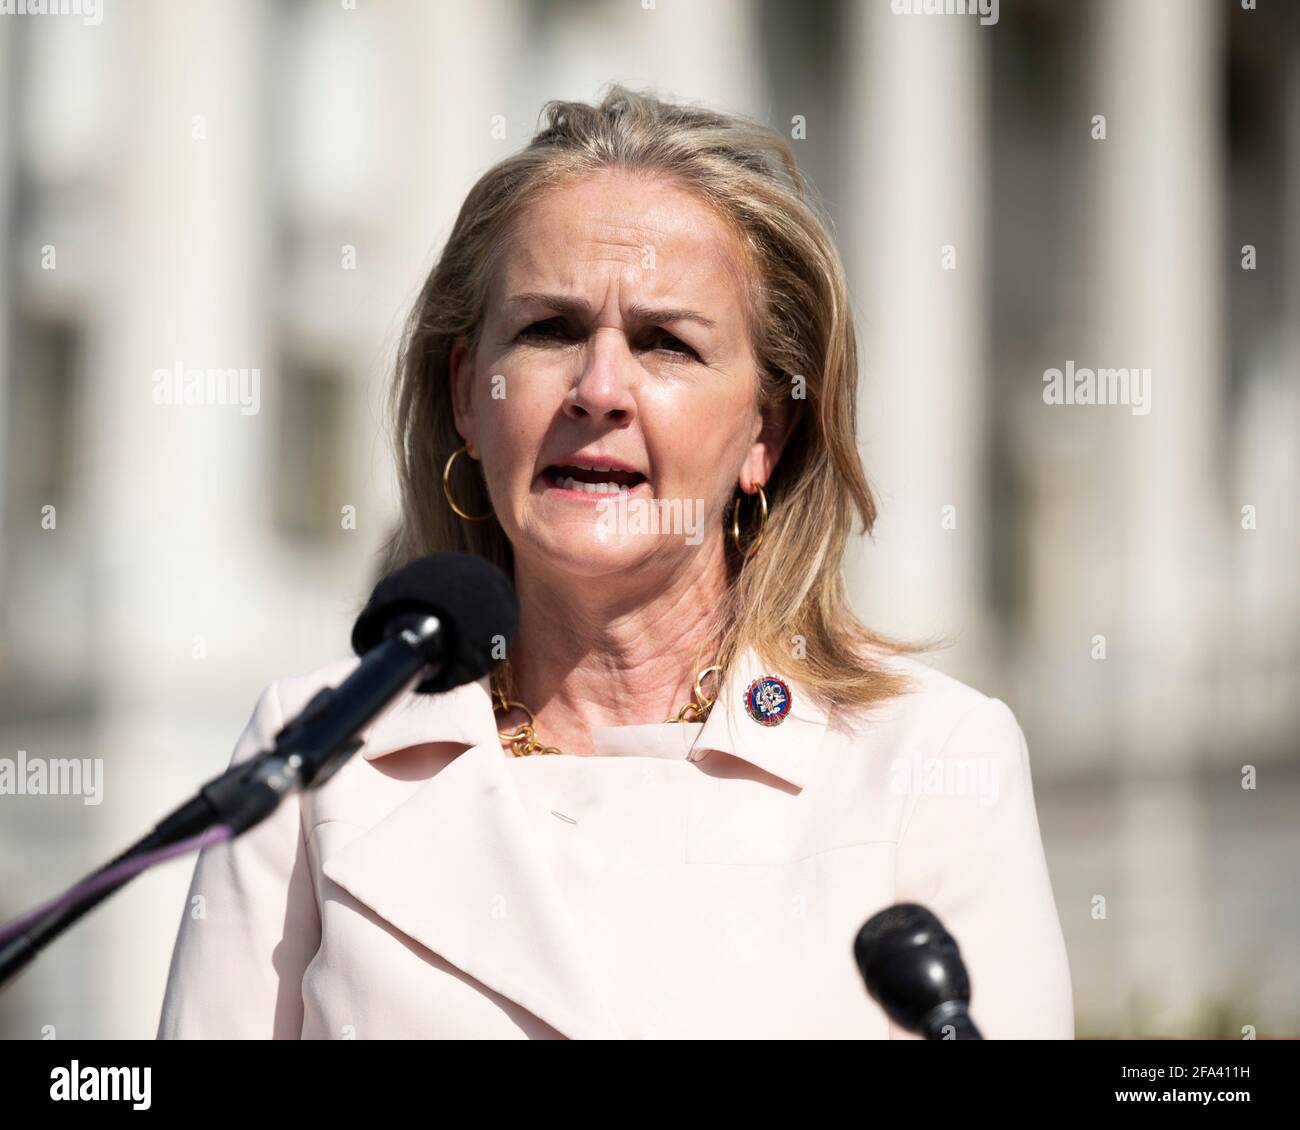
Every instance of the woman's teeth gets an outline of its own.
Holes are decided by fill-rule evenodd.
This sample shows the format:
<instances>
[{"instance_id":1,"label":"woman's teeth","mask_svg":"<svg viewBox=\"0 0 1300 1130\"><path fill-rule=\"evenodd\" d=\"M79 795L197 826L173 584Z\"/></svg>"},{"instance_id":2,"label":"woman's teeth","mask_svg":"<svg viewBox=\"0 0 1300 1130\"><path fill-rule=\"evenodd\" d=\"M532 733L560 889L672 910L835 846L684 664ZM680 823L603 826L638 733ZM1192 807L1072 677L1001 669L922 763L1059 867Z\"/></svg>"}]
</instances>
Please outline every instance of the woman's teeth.
<instances>
[{"instance_id":1,"label":"woman's teeth","mask_svg":"<svg viewBox=\"0 0 1300 1130\"><path fill-rule=\"evenodd\" d=\"M628 486L612 482L601 482L593 483L583 482L571 477L559 476L556 480L556 485L561 488L589 493L626 493L632 488Z\"/></svg>"}]
</instances>

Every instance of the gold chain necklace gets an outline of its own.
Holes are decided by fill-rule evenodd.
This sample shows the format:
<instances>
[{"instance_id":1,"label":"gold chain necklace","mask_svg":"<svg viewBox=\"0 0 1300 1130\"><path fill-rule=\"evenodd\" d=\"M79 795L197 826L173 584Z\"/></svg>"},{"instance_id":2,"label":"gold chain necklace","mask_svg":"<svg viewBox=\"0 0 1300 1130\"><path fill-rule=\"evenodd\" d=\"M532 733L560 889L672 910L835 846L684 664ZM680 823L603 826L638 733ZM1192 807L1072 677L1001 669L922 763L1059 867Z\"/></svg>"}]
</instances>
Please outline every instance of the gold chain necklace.
<instances>
[{"instance_id":1,"label":"gold chain necklace","mask_svg":"<svg viewBox=\"0 0 1300 1130\"><path fill-rule=\"evenodd\" d=\"M528 720L513 731L499 731L500 740L510 748L513 756L524 756L536 754L563 754L562 749L546 745L537 738L535 715L525 704L509 697L508 689L510 682L508 663L504 662L492 675L490 683L495 713L508 714L513 707L522 710ZM665 723L703 722L717 698L707 697L702 688L703 681L712 674L721 675L722 667L714 663L698 673L694 683L694 698L682 707L675 718L668 718Z\"/></svg>"}]
</instances>

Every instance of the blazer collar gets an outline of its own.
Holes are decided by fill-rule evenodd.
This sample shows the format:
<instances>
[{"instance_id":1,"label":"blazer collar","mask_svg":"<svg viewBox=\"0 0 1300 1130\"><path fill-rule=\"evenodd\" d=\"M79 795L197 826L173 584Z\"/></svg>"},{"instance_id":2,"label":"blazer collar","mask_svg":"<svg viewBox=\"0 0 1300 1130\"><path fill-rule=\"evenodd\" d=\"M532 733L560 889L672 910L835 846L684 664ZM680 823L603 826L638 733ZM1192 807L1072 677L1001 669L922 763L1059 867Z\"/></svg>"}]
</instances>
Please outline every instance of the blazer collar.
<instances>
[{"instance_id":1,"label":"blazer collar","mask_svg":"<svg viewBox=\"0 0 1300 1130\"><path fill-rule=\"evenodd\" d=\"M406 696L373 722L361 753L370 761L401 748L436 742L464 743L468 748L414 788L410 796L321 862L322 873L390 926L569 1038L620 1038L625 1036L569 901L548 862L547 843L524 804L499 742L486 679L437 697ZM739 663L706 723L662 725L683 735L688 724L697 731L690 755L695 761L720 753L741 758L764 770L774 788L784 781L801 788L825 728L825 717L791 681L792 708L779 725L767 728L749 718L744 705L745 689L763 672L749 654ZM639 749L640 734L625 733L624 749ZM456 845L474 845L470 853L457 853ZM510 909L508 914L489 913L499 905ZM655 725L633 729L658 732Z\"/></svg>"},{"instance_id":2,"label":"blazer collar","mask_svg":"<svg viewBox=\"0 0 1300 1130\"><path fill-rule=\"evenodd\" d=\"M752 648L739 656L705 723L678 723L698 732L689 757L698 762L717 751L746 761L774 777L802 789L809 778L814 757L829 720L827 714L798 683L787 676L764 668ZM373 721L360 753L368 761L405 748L430 743L499 746L497 722L493 711L488 677L438 696L404 695ZM746 692L752 681L765 675L778 675L790 689L791 703L788 714L775 726L766 726L751 718L746 707Z\"/></svg>"}]
</instances>

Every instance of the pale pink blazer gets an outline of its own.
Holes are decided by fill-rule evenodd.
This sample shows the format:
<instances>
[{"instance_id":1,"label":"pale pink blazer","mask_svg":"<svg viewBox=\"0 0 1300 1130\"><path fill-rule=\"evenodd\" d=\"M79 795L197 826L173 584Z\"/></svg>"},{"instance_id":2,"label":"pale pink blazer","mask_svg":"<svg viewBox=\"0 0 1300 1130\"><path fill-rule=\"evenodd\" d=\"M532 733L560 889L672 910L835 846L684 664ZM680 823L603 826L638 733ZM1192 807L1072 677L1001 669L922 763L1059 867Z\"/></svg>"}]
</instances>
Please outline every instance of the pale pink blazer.
<instances>
[{"instance_id":1,"label":"pale pink blazer","mask_svg":"<svg viewBox=\"0 0 1300 1130\"><path fill-rule=\"evenodd\" d=\"M405 696L371 725L363 749L324 786L284 803L263 825L199 856L171 964L159 1029L160 1038L906 1038L865 992L851 954L856 931L871 914L897 901L919 902L937 914L959 943L972 981L971 1015L987 1038L1073 1038L1072 989L1065 947L1040 837L1024 737L1009 707L913 660L896 661L917 681L915 690L864 716L832 720L790 679L791 711L777 726L761 726L744 709L744 690L762 671L751 652L736 665L730 690L705 722L597 729L595 756L509 756L499 743L486 680L438 697ZM321 686L339 681L355 659L268 687L235 749L234 762L252 756Z\"/></svg>"}]
</instances>

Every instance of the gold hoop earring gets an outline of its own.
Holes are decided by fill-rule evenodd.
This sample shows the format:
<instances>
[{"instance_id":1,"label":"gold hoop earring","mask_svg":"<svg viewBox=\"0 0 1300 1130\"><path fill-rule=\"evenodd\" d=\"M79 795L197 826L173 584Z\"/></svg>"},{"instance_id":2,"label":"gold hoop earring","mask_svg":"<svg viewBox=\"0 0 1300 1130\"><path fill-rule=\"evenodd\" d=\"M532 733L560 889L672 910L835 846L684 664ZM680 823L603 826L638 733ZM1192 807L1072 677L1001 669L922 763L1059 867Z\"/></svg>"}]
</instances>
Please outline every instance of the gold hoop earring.
<instances>
[{"instance_id":1,"label":"gold hoop earring","mask_svg":"<svg viewBox=\"0 0 1300 1130\"><path fill-rule=\"evenodd\" d=\"M443 479L443 488L446 499L453 512L462 518L469 521L482 521L493 517L493 512L477 516L467 513L458 506L452 495L450 480L452 467L455 461L460 455L468 452L469 445L465 444L459 449L453 452L444 466Z\"/></svg>"},{"instance_id":2,"label":"gold hoop earring","mask_svg":"<svg viewBox=\"0 0 1300 1130\"><path fill-rule=\"evenodd\" d=\"M755 484L760 504L758 526L747 549L741 546L739 526L739 515L741 499L737 498L733 510L733 515L731 535L737 551L746 559L752 557L757 550L763 539L764 530L768 515L768 508L766 498L761 484Z\"/></svg>"}]
</instances>

